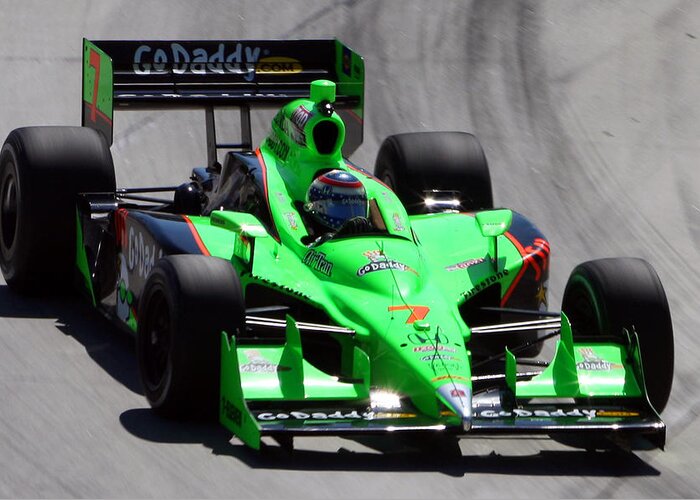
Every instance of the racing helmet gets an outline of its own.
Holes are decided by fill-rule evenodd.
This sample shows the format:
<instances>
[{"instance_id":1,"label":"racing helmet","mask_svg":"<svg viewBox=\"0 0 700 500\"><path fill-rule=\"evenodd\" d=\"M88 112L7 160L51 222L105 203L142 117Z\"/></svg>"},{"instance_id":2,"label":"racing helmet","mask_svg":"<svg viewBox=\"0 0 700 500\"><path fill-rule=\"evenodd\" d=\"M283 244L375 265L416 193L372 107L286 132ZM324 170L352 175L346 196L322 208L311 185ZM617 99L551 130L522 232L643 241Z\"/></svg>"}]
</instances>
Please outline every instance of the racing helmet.
<instances>
[{"instance_id":1,"label":"racing helmet","mask_svg":"<svg viewBox=\"0 0 700 500\"><path fill-rule=\"evenodd\" d=\"M335 230L339 229L345 222L355 217L368 217L368 202L365 188L356 176L345 171L336 169L324 173L316 177L312 182L307 191L305 209L321 224Z\"/></svg>"}]
</instances>

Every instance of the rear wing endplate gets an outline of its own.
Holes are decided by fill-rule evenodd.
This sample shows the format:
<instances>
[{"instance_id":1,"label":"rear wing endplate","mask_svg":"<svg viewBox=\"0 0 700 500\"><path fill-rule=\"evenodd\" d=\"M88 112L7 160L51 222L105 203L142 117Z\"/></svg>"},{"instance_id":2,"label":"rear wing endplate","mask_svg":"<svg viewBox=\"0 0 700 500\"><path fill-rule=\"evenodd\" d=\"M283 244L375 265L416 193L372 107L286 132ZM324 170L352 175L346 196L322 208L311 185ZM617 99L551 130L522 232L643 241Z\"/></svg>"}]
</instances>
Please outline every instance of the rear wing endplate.
<instances>
[{"instance_id":1,"label":"rear wing endplate","mask_svg":"<svg viewBox=\"0 0 700 500\"><path fill-rule=\"evenodd\" d=\"M104 134L111 145L113 134L113 113L115 109L200 108L207 110L207 129L215 107L236 107L241 109L242 142L228 146L252 149L249 112L251 107L279 107L294 99L308 97L311 81L319 79L335 81L337 88L336 109L346 124L346 140L343 152L347 157L362 143L364 92L364 62L361 56L336 39L296 40L116 41L92 41L83 39L83 56L82 125L96 129Z\"/></svg>"}]
</instances>

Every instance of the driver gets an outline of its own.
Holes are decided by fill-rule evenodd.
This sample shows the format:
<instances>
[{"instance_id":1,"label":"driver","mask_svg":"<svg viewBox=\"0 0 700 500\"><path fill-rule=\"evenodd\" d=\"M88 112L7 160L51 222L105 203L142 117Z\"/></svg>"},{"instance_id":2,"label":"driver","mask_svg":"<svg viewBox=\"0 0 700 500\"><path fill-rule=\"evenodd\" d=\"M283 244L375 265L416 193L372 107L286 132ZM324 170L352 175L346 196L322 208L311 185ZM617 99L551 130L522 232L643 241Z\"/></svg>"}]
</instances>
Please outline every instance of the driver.
<instances>
[{"instance_id":1,"label":"driver","mask_svg":"<svg viewBox=\"0 0 700 500\"><path fill-rule=\"evenodd\" d=\"M320 232L330 229L335 234L353 234L370 231L371 227L368 217L369 206L365 189L357 177L351 173L336 169L324 173L316 177L308 188L304 208L307 213L311 215L312 220L322 226Z\"/></svg>"}]
</instances>

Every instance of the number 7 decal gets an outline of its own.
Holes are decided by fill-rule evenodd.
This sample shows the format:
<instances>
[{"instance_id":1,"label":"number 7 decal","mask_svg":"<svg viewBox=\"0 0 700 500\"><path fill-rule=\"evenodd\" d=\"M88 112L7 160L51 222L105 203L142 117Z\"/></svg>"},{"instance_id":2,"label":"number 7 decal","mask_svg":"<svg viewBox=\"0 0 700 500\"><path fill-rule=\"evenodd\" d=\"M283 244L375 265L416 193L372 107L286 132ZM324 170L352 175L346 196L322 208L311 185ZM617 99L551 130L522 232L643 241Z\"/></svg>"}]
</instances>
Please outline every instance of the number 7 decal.
<instances>
[{"instance_id":1,"label":"number 7 decal","mask_svg":"<svg viewBox=\"0 0 700 500\"><path fill-rule=\"evenodd\" d=\"M400 306L392 306L388 307L388 311L390 312L402 310L409 310L410 314L407 320L406 319L406 324L411 324L419 320L423 320L427 315L430 309L430 308L426 306L414 305L402 305Z\"/></svg>"},{"instance_id":2,"label":"number 7 decal","mask_svg":"<svg viewBox=\"0 0 700 500\"><path fill-rule=\"evenodd\" d=\"M97 120L97 103L99 82L100 76L100 72L101 58L99 53L93 49L90 49L89 61L89 65L95 69L95 76L93 84L93 90L92 101L90 105L90 119L94 124Z\"/></svg>"}]
</instances>

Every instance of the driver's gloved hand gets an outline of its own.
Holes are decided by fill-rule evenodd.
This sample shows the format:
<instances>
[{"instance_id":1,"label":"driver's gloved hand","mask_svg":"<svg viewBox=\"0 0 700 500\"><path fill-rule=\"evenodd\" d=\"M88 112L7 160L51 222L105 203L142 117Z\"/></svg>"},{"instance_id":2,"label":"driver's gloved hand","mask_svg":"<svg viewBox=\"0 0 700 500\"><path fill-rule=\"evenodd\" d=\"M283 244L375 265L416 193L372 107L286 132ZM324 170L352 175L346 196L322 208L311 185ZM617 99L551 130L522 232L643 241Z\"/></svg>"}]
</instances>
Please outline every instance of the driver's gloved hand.
<instances>
[{"instance_id":1,"label":"driver's gloved hand","mask_svg":"<svg viewBox=\"0 0 700 500\"><path fill-rule=\"evenodd\" d=\"M361 216L360 216L349 219L335 232L327 232L316 238L309 246L317 246L329 240L339 236L346 236L373 232L373 227L369 219Z\"/></svg>"},{"instance_id":2,"label":"driver's gloved hand","mask_svg":"<svg viewBox=\"0 0 700 500\"><path fill-rule=\"evenodd\" d=\"M337 232L336 235L346 235L367 233L372 231L372 227L371 223L368 218L359 216L350 219L344 223L341 227Z\"/></svg>"}]
</instances>

